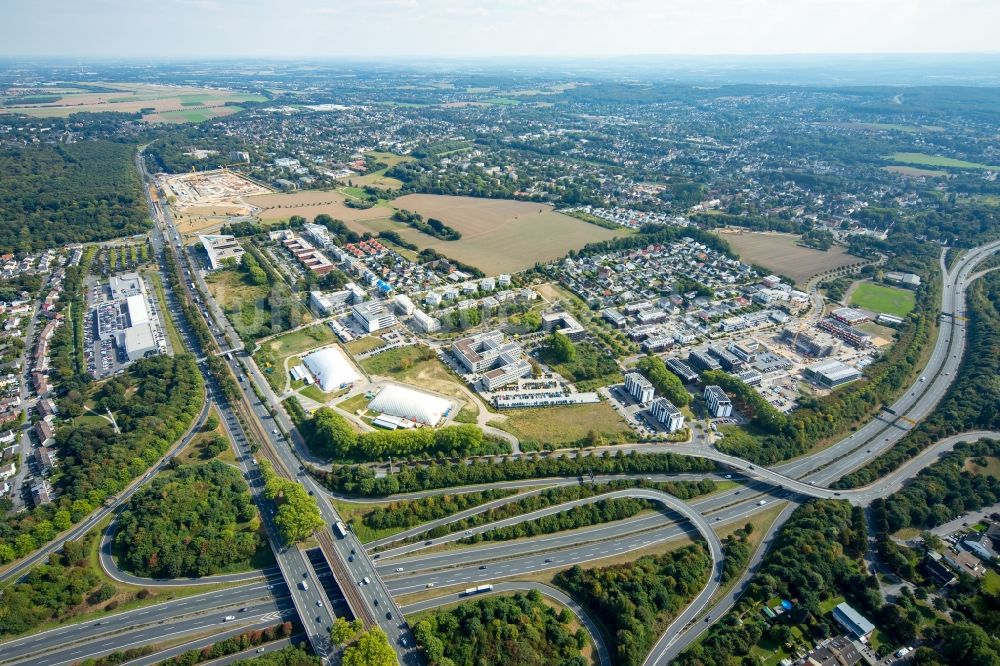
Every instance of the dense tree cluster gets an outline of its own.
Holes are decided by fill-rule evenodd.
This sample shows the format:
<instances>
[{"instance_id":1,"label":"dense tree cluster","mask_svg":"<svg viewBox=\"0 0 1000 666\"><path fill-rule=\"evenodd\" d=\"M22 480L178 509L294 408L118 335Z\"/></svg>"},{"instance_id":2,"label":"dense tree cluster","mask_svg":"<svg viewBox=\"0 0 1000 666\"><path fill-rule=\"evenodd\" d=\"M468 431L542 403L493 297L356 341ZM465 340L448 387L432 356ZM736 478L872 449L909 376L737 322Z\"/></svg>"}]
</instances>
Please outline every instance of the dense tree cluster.
<instances>
[{"instance_id":1,"label":"dense tree cluster","mask_svg":"<svg viewBox=\"0 0 1000 666\"><path fill-rule=\"evenodd\" d=\"M647 378L658 392L677 407L682 407L690 403L691 396L678 376L668 370L662 360L656 356L648 356L639 360L637 367Z\"/></svg>"},{"instance_id":2,"label":"dense tree cluster","mask_svg":"<svg viewBox=\"0 0 1000 666\"><path fill-rule=\"evenodd\" d=\"M484 491L454 494L434 495L414 500L393 502L385 506L378 506L364 516L363 521L365 525L373 529L406 528L442 518L491 501L508 497L517 491L510 489L490 489Z\"/></svg>"},{"instance_id":3,"label":"dense tree cluster","mask_svg":"<svg viewBox=\"0 0 1000 666\"><path fill-rule=\"evenodd\" d=\"M66 424L57 427L55 446L59 460L58 473L51 481L59 494L54 502L9 517L0 524L0 563L24 556L91 512L107 498L121 492L128 484L156 462L190 425L203 405L203 383L194 358L189 353L175 356L158 356L137 361L123 374L108 381L93 396L99 410L110 409L115 413L118 431L109 424L92 425Z\"/></svg>"},{"instance_id":4,"label":"dense tree cluster","mask_svg":"<svg viewBox=\"0 0 1000 666\"><path fill-rule=\"evenodd\" d=\"M415 625L414 635L430 666L456 666L466 664L493 664L497 666L586 666L580 650L587 645L588 637L582 628L573 633L569 626L573 618L567 610L557 611L543 602L541 594L534 590L528 593L485 598L461 604L454 608L433 612Z\"/></svg>"},{"instance_id":5,"label":"dense tree cluster","mask_svg":"<svg viewBox=\"0 0 1000 666\"><path fill-rule=\"evenodd\" d=\"M654 501L642 498L619 497L600 500L595 502L581 505L553 514L480 533L461 539L461 543L472 544L484 541L504 541L575 529L630 518L644 511L657 508L658 504Z\"/></svg>"},{"instance_id":6,"label":"dense tree cluster","mask_svg":"<svg viewBox=\"0 0 1000 666\"><path fill-rule=\"evenodd\" d=\"M67 541L61 553L51 556L48 561L31 569L23 580L13 583L0 591L0 636L15 635L29 630L46 621L63 617L73 609L87 602L89 596L100 592L101 578L95 570L89 566L88 556L91 540L96 537L92 534L83 541ZM112 585L111 594L116 590Z\"/></svg>"},{"instance_id":7,"label":"dense tree cluster","mask_svg":"<svg viewBox=\"0 0 1000 666\"><path fill-rule=\"evenodd\" d=\"M265 496L275 502L278 507L274 522L286 544L305 540L317 529L325 525L316 503L303 486L291 480L278 476L274 471L269 461L261 460L259 467L265 482Z\"/></svg>"},{"instance_id":8,"label":"dense tree cluster","mask_svg":"<svg viewBox=\"0 0 1000 666\"><path fill-rule=\"evenodd\" d=\"M727 665L750 654L751 649L765 635L779 644L787 642L792 624L800 625L810 632L809 638L819 640L833 634L832 620L820 610L821 602L842 595L863 614L882 620L877 579L864 573L859 558L866 547L866 531L863 510L838 501L811 501L796 510L782 528L769 552L751 581L745 595L729 615L713 626L703 640L682 653L676 663L686 666L697 664L707 666ZM762 614L750 611L751 606L775 598L794 600L792 609L779 620L767 621Z\"/></svg>"},{"instance_id":9,"label":"dense tree cluster","mask_svg":"<svg viewBox=\"0 0 1000 666\"><path fill-rule=\"evenodd\" d=\"M0 173L4 174L0 188L0 252L24 252L76 243L104 240L144 232L149 227L141 184L132 159L134 150L132 145L99 140L64 144L41 144L29 146L11 146L0 148Z\"/></svg>"},{"instance_id":10,"label":"dense tree cluster","mask_svg":"<svg viewBox=\"0 0 1000 666\"><path fill-rule=\"evenodd\" d=\"M900 490L886 498L877 500L872 504L872 519L878 530L891 533L907 527L931 528L949 521L967 511L976 510L1000 501L1000 480L988 474L975 474L965 469L965 463L969 458L990 457L1000 456L1000 442L993 440L982 440L974 444L960 444L940 461L923 470Z\"/></svg>"},{"instance_id":11,"label":"dense tree cluster","mask_svg":"<svg viewBox=\"0 0 1000 666\"><path fill-rule=\"evenodd\" d=\"M403 209L397 209L392 216L393 220L406 224L415 229L421 232L441 240L450 241L458 240L463 236L460 232L437 219L433 218L429 218L425 221L420 213L410 211Z\"/></svg>"},{"instance_id":12,"label":"dense tree cluster","mask_svg":"<svg viewBox=\"0 0 1000 666\"><path fill-rule=\"evenodd\" d=\"M222 640L204 648L189 650L175 657L159 663L158 666L190 666L245 651L253 647L292 636L293 626L291 622L284 623L261 630L250 630ZM277 664L313 665L318 663L317 658L307 654L300 648L288 647L279 652L255 658L252 662L255 666L268 663ZM233 663L250 663L251 659Z\"/></svg>"},{"instance_id":13,"label":"dense tree cluster","mask_svg":"<svg viewBox=\"0 0 1000 666\"><path fill-rule=\"evenodd\" d=\"M624 666L636 666L642 662L658 636L657 628L661 628L692 600L707 582L711 567L711 559L707 550L700 542L662 555L647 556L626 564L589 569L576 566L556 574L555 583L566 590L595 616L601 618L612 635L612 655L615 662Z\"/></svg>"},{"instance_id":14,"label":"dense tree cluster","mask_svg":"<svg viewBox=\"0 0 1000 666\"><path fill-rule=\"evenodd\" d=\"M428 457L437 455L458 456L509 453L509 443L485 437L482 430L470 423L439 428L428 427L390 431L380 430L358 433L345 418L329 408L321 408L314 413L310 440L312 450L328 455L337 460L354 460L361 461L384 460L390 457Z\"/></svg>"},{"instance_id":15,"label":"dense tree cluster","mask_svg":"<svg viewBox=\"0 0 1000 666\"><path fill-rule=\"evenodd\" d=\"M577 457L555 456L546 457L536 456L496 461L479 461L442 464L431 463L425 466L404 467L399 473L376 478L374 470L367 466L357 465L335 465L330 471L313 468L309 471L328 488L336 492L362 496L385 496L398 493L474 484L557 476L581 476L591 474L638 474L682 472L711 472L716 470L715 464L707 459L666 453L658 454L609 454L605 452L599 456L583 455Z\"/></svg>"},{"instance_id":16,"label":"dense tree cluster","mask_svg":"<svg viewBox=\"0 0 1000 666\"><path fill-rule=\"evenodd\" d=\"M359 636L356 641L345 648L341 661L341 666L397 666L398 663L395 652L384 631L379 627L374 627Z\"/></svg>"},{"instance_id":17,"label":"dense tree cluster","mask_svg":"<svg viewBox=\"0 0 1000 666\"><path fill-rule=\"evenodd\" d=\"M969 320L966 332L968 353L963 357L956 381L931 416L923 421L885 453L836 483L836 487L844 488L865 485L893 470L939 439L968 430L1000 430L1000 384L995 380L1000 373L1000 274L994 272L989 274L973 285L969 301Z\"/></svg>"},{"instance_id":18,"label":"dense tree cluster","mask_svg":"<svg viewBox=\"0 0 1000 666\"><path fill-rule=\"evenodd\" d=\"M611 382L620 377L620 369L615 359L590 342L572 343L566 335L555 331L549 338L547 345L540 350L540 360L556 367L565 378L574 383L609 378Z\"/></svg>"},{"instance_id":19,"label":"dense tree cluster","mask_svg":"<svg viewBox=\"0 0 1000 666\"><path fill-rule=\"evenodd\" d=\"M157 578L202 577L242 566L247 567L262 541L256 530L256 511L245 483L237 470L219 461L209 463L179 466L172 475L160 475L133 497L119 517L115 543L120 566L137 575Z\"/></svg>"}]
</instances>

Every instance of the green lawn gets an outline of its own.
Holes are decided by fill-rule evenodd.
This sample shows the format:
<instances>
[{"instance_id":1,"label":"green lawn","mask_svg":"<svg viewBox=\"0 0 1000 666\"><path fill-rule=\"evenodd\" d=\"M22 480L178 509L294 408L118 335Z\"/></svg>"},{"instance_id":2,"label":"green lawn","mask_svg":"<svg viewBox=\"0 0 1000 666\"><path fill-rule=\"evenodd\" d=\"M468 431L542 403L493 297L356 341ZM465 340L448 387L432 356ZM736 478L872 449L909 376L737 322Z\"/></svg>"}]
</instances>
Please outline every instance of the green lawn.
<instances>
[{"instance_id":1,"label":"green lawn","mask_svg":"<svg viewBox=\"0 0 1000 666\"><path fill-rule=\"evenodd\" d=\"M904 317L915 307L915 293L909 290L885 286L867 282L859 283L851 297L851 305L880 313L886 313Z\"/></svg>"},{"instance_id":2,"label":"green lawn","mask_svg":"<svg viewBox=\"0 0 1000 666\"><path fill-rule=\"evenodd\" d=\"M971 162L945 157L916 152L896 152L886 158L890 160L903 163L937 167L944 167L968 169L1000 169L1000 166L994 166Z\"/></svg>"},{"instance_id":3,"label":"green lawn","mask_svg":"<svg viewBox=\"0 0 1000 666\"><path fill-rule=\"evenodd\" d=\"M988 570L984 576L983 581L983 589L986 593L995 595L1000 593L1000 574L993 570Z\"/></svg>"},{"instance_id":4,"label":"green lawn","mask_svg":"<svg viewBox=\"0 0 1000 666\"><path fill-rule=\"evenodd\" d=\"M608 403L603 401L595 404L574 405L545 408L506 410L502 413L508 417L505 421L496 420L490 423L517 436L523 442L535 442L544 447L555 448L571 446L581 443L591 431L602 437L609 443L615 443L630 432L629 428Z\"/></svg>"},{"instance_id":5,"label":"green lawn","mask_svg":"<svg viewBox=\"0 0 1000 666\"><path fill-rule=\"evenodd\" d=\"M341 402L337 406L342 409L349 412L354 413L360 410L365 409L370 401L366 395L362 393Z\"/></svg>"},{"instance_id":6,"label":"green lawn","mask_svg":"<svg viewBox=\"0 0 1000 666\"><path fill-rule=\"evenodd\" d=\"M330 399L331 395L324 392L315 384L310 384L299 391L300 394L316 402L324 404Z\"/></svg>"}]
</instances>

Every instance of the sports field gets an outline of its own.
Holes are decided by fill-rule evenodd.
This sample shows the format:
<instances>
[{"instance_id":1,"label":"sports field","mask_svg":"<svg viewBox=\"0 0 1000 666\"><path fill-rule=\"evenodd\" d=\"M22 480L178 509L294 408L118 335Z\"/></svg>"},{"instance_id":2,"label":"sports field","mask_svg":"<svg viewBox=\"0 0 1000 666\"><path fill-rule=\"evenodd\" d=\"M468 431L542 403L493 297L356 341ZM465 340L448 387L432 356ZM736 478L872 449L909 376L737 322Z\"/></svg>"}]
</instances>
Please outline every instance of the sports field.
<instances>
[{"instance_id":1,"label":"sports field","mask_svg":"<svg viewBox=\"0 0 1000 666\"><path fill-rule=\"evenodd\" d=\"M945 157L916 152L897 152L885 158L893 161L921 166L958 168L971 169L986 169L995 170L1000 169L1000 166L992 166L984 164L971 162Z\"/></svg>"},{"instance_id":2,"label":"sports field","mask_svg":"<svg viewBox=\"0 0 1000 666\"><path fill-rule=\"evenodd\" d=\"M915 294L910 290L880 285L868 282L861 282L855 288L850 299L850 305L874 312L891 314L902 317L908 314L914 308L915 300Z\"/></svg>"},{"instance_id":3,"label":"sports field","mask_svg":"<svg viewBox=\"0 0 1000 666\"><path fill-rule=\"evenodd\" d=\"M744 262L756 264L776 273L794 279L801 287L811 276L825 271L860 262L859 258L847 254L846 249L835 245L825 252L796 245L800 236L792 234L753 232L729 229L719 230L721 237L725 239Z\"/></svg>"},{"instance_id":4,"label":"sports field","mask_svg":"<svg viewBox=\"0 0 1000 666\"><path fill-rule=\"evenodd\" d=\"M21 113L42 117L61 117L80 112L110 112L143 113L143 120L163 123L196 122L237 112L241 109L236 106L224 106L226 102L263 101L267 98L260 95L195 87L116 83L89 83L76 85L68 84L52 95L45 94L46 99L41 103L18 104L18 97L8 95L0 100L0 113Z\"/></svg>"},{"instance_id":5,"label":"sports field","mask_svg":"<svg viewBox=\"0 0 1000 666\"><path fill-rule=\"evenodd\" d=\"M411 194L392 201L395 207L418 212L426 218L436 218L463 234L458 241L442 241L403 225L397 225L397 230L404 239L421 247L431 247L448 256L478 267L490 275L527 269L539 261L544 262L563 256L571 249L579 249L588 243L614 238L614 232L556 212L548 205L517 201L441 195Z\"/></svg>"}]
</instances>

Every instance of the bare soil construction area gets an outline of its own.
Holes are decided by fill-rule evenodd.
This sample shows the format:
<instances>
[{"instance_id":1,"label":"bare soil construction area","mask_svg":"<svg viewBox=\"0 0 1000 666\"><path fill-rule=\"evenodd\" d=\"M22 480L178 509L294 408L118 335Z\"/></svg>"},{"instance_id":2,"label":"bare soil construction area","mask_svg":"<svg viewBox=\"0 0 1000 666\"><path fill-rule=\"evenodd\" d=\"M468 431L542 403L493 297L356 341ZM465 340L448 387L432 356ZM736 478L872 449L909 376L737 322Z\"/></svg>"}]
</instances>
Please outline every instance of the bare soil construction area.
<instances>
[{"instance_id":1,"label":"bare soil construction area","mask_svg":"<svg viewBox=\"0 0 1000 666\"><path fill-rule=\"evenodd\" d=\"M765 232L749 232L740 230L724 229L718 232L721 237L725 239L744 262L756 264L774 272L792 278L801 286L812 276L829 270L861 262L860 258L848 254L843 247L835 246L824 252L797 245L799 235Z\"/></svg>"}]
</instances>

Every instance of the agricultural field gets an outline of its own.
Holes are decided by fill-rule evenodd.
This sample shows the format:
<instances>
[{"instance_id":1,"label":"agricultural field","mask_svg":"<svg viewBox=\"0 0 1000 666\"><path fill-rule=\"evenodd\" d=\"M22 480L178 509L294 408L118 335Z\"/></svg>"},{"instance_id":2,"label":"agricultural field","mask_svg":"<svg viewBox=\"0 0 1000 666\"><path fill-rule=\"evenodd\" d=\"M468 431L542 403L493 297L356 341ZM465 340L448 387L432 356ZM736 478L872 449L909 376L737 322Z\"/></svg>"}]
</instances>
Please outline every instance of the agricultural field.
<instances>
[{"instance_id":1,"label":"agricultural field","mask_svg":"<svg viewBox=\"0 0 1000 666\"><path fill-rule=\"evenodd\" d=\"M744 262L755 264L795 280L798 285L804 285L812 275L860 262L860 258L849 255L843 247L834 246L825 252L797 245L799 236L791 234L756 232L748 232L727 229L719 232Z\"/></svg>"},{"instance_id":2,"label":"agricultural field","mask_svg":"<svg viewBox=\"0 0 1000 666\"><path fill-rule=\"evenodd\" d=\"M916 177L937 177L947 175L947 172L939 170L933 170L907 166L886 166L881 168L886 171L900 174L905 176Z\"/></svg>"},{"instance_id":3,"label":"agricultural field","mask_svg":"<svg viewBox=\"0 0 1000 666\"><path fill-rule=\"evenodd\" d=\"M263 101L267 98L260 95L193 87L168 86L148 84L89 83L82 87L76 87L70 84L29 104L19 103L17 97L8 96L0 101L0 113L20 113L41 117L63 117L80 112L108 112L141 113L144 121L157 123L197 122L234 113L242 109L238 106L225 106L226 102L252 102Z\"/></svg>"},{"instance_id":4,"label":"agricultural field","mask_svg":"<svg viewBox=\"0 0 1000 666\"><path fill-rule=\"evenodd\" d=\"M355 209L345 205L346 198L344 194L333 190L311 190L288 193L279 193L247 197L246 202L257 209L256 216L264 224L288 219L293 215L298 215L310 220L323 213L344 221L353 229L360 232L384 230L401 226L388 220L393 212L391 208L380 206L367 209ZM373 220L379 220L382 226L378 229L367 224Z\"/></svg>"},{"instance_id":5,"label":"agricultural field","mask_svg":"<svg viewBox=\"0 0 1000 666\"><path fill-rule=\"evenodd\" d=\"M915 306L915 294L910 290L880 285L868 282L861 282L856 285L850 297L850 305L873 312L891 314L902 317L908 314Z\"/></svg>"},{"instance_id":6,"label":"agricultural field","mask_svg":"<svg viewBox=\"0 0 1000 666\"><path fill-rule=\"evenodd\" d=\"M898 152L886 157L886 159L897 162L921 166L955 168L964 169L981 169L1000 170L1000 166L988 165L939 156L916 152Z\"/></svg>"},{"instance_id":7,"label":"agricultural field","mask_svg":"<svg viewBox=\"0 0 1000 666\"><path fill-rule=\"evenodd\" d=\"M404 239L421 247L431 247L446 255L475 266L492 275L526 269L538 262L550 261L592 242L610 239L619 234L553 211L551 206L526 202L439 195L411 194L392 201L395 207L418 212L426 218L436 218L463 234L458 241L442 241L400 224L396 230Z\"/></svg>"}]
</instances>

